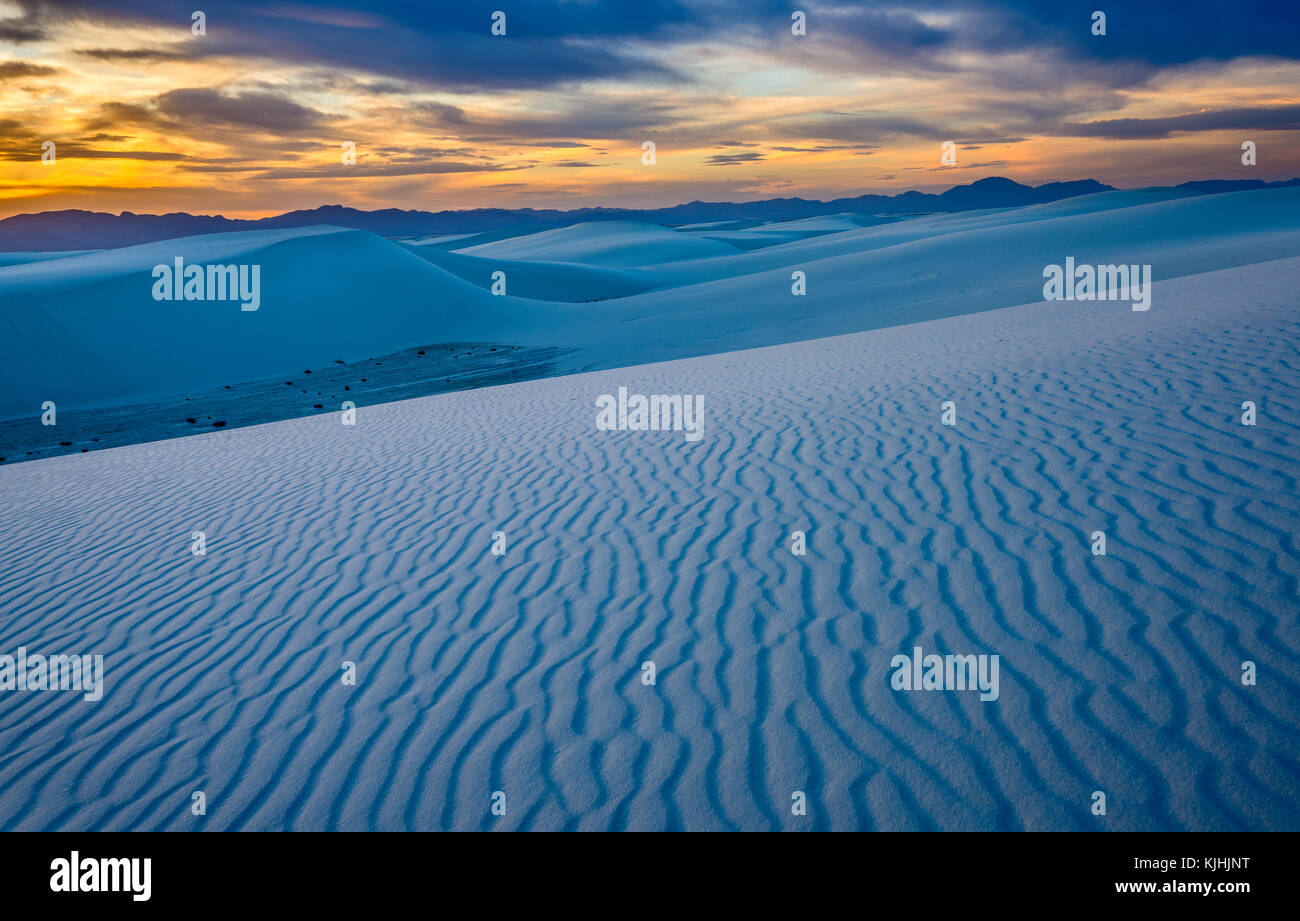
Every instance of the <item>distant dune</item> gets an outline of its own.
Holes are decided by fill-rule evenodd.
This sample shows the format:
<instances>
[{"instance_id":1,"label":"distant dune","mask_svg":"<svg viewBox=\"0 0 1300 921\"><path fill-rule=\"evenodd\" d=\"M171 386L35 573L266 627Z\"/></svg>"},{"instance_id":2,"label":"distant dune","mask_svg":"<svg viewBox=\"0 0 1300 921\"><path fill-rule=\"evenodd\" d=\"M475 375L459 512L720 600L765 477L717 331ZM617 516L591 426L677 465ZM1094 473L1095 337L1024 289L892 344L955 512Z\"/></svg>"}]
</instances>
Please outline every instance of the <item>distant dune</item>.
<instances>
[{"instance_id":1,"label":"distant dune","mask_svg":"<svg viewBox=\"0 0 1300 921\"><path fill-rule=\"evenodd\" d=\"M650 224L613 221L581 224L469 247L459 251L466 255L488 259L535 260L553 262L574 262L590 265L633 267L736 254L737 248L728 244Z\"/></svg>"},{"instance_id":2,"label":"distant dune","mask_svg":"<svg viewBox=\"0 0 1300 921\"><path fill-rule=\"evenodd\" d=\"M747 248L690 231L626 222L583 224L450 249L386 240L364 231L317 227L216 234L54 258L12 256L0 272L0 418L37 414L46 399L63 408L126 403L265 378L438 342L489 342L573 350L557 371L577 371L726 351L890 326L1029 302L1042 296L1042 268L1071 256L1085 263L1149 263L1157 280L1300 254L1300 186L1192 197L1176 191L1110 192L1020 208L925 216L887 222L851 214L730 229L732 235L774 236L785 241ZM190 264L258 264L263 286L259 310L244 313L236 302L154 301L152 268L180 257ZM494 271L505 273L506 295L490 293ZM806 276L806 295L792 295L792 272Z\"/></svg>"}]
</instances>

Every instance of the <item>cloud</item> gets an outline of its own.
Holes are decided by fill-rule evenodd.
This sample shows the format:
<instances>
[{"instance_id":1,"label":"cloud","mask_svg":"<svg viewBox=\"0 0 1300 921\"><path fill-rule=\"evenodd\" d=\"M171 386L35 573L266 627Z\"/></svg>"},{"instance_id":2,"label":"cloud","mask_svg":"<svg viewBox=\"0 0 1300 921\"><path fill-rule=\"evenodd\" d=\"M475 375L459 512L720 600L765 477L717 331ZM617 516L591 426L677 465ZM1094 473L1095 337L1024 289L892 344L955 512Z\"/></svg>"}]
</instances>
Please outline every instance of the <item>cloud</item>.
<instances>
[{"instance_id":1,"label":"cloud","mask_svg":"<svg viewBox=\"0 0 1300 921\"><path fill-rule=\"evenodd\" d=\"M358 71L447 91L474 92L496 89L538 89L582 81L639 76L681 81L685 77L639 50L639 43L666 41L673 30L699 20L695 13L677 0L640 0L636 3L572 3L565 0L535 0L506 9L506 36L491 35L492 13L502 7L500 0L465 0L433 7L404 0L336 0L327 7L298 3L266 3L259 0L231 0L208 12L208 35L185 49L195 57L226 56L274 61L281 65L318 65L337 70ZM47 0L32 5L65 23L82 22L176 28L179 37L189 39L190 18L170 0Z\"/></svg>"},{"instance_id":2,"label":"cloud","mask_svg":"<svg viewBox=\"0 0 1300 921\"><path fill-rule=\"evenodd\" d=\"M36 136L24 124L16 119L10 118L0 118L0 138L7 140L11 138L20 136L31 137Z\"/></svg>"},{"instance_id":3,"label":"cloud","mask_svg":"<svg viewBox=\"0 0 1300 921\"><path fill-rule=\"evenodd\" d=\"M474 157L478 155L474 149L465 147L439 148L427 147L404 147L381 146L373 148L373 151L391 161L403 160L408 161L419 159L450 157Z\"/></svg>"},{"instance_id":4,"label":"cloud","mask_svg":"<svg viewBox=\"0 0 1300 921\"><path fill-rule=\"evenodd\" d=\"M972 138L958 139L953 142L959 145L990 145L1013 144L1024 142L1027 139L1023 137L984 137L980 138Z\"/></svg>"},{"instance_id":5,"label":"cloud","mask_svg":"<svg viewBox=\"0 0 1300 921\"><path fill-rule=\"evenodd\" d=\"M359 160L355 166L344 166L339 163L307 167L279 167L267 169L249 178L260 180L300 179L307 178L343 178L430 175L481 172L501 172L530 168L523 165L505 165L448 161L367 164Z\"/></svg>"},{"instance_id":6,"label":"cloud","mask_svg":"<svg viewBox=\"0 0 1300 921\"><path fill-rule=\"evenodd\" d=\"M1271 107L1247 107L1228 109L1214 109L1180 115L1152 118L1123 118L1080 123L1067 123L1057 132L1063 135L1117 139L1153 139L1170 137L1173 133L1227 130L1300 130L1300 104Z\"/></svg>"},{"instance_id":7,"label":"cloud","mask_svg":"<svg viewBox=\"0 0 1300 921\"><path fill-rule=\"evenodd\" d=\"M1300 6L1275 0L1240 0L1230 6L1181 0L1111 3L1106 36L1091 35L1089 10L1052 0L913 0L909 3L855 4L821 0L805 2L809 32L806 39L791 40L788 0L638 0L634 3L533 0L506 10L506 35L491 35L492 13L503 6L499 0L463 0L429 9L411 0L333 0L328 4L231 0L210 12L209 33L200 41L189 41L189 18L170 0L23 0L23 16L0 20L0 38L26 42L46 38L53 24L93 23L99 29L119 25L173 28L185 54L196 58L222 55L380 76L377 92L399 91L403 82L452 93L560 87L582 82L627 78L688 84L696 77L663 51L725 37L730 44L813 68L840 70L845 66L891 73L979 73L989 81L1008 80L1020 88L1027 73L1074 85L1128 86L1146 82L1163 68L1204 60L1222 61L1261 55L1300 60ZM80 53L118 61L167 59L181 49L99 48Z\"/></svg>"},{"instance_id":8,"label":"cloud","mask_svg":"<svg viewBox=\"0 0 1300 921\"><path fill-rule=\"evenodd\" d=\"M232 94L225 94L208 88L188 88L168 91L155 98L154 104L160 113L183 123L198 123L236 127L249 127L281 132L292 132L318 128L329 120L328 116L277 93L252 91Z\"/></svg>"},{"instance_id":9,"label":"cloud","mask_svg":"<svg viewBox=\"0 0 1300 921\"><path fill-rule=\"evenodd\" d=\"M854 145L815 145L806 147L788 146L769 146L767 149L771 151L782 152L821 152L841 150L854 150L859 148Z\"/></svg>"},{"instance_id":10,"label":"cloud","mask_svg":"<svg viewBox=\"0 0 1300 921\"><path fill-rule=\"evenodd\" d=\"M746 152L735 154L716 154L709 157L706 161L706 165L717 166L728 166L761 161L766 158L763 154L756 152Z\"/></svg>"},{"instance_id":11,"label":"cloud","mask_svg":"<svg viewBox=\"0 0 1300 921\"><path fill-rule=\"evenodd\" d=\"M680 116L678 108L668 101L634 100L627 95L590 95L578 100L565 100L548 111L519 113L507 110L491 115L472 115L457 106L433 103L418 103L406 112L409 120L416 126L453 133L463 141L470 143L519 143L520 138L563 137L589 139L625 138L638 144L651 132L672 126Z\"/></svg>"},{"instance_id":12,"label":"cloud","mask_svg":"<svg viewBox=\"0 0 1300 921\"><path fill-rule=\"evenodd\" d=\"M108 48L85 48L74 51L77 56L108 62L121 63L152 62L192 59L193 55L174 50L147 48L119 49Z\"/></svg>"},{"instance_id":13,"label":"cloud","mask_svg":"<svg viewBox=\"0 0 1300 921\"><path fill-rule=\"evenodd\" d=\"M1002 167L1008 165L1009 161L1001 160L967 164L961 163L951 166L938 166L929 168L933 171L964 170Z\"/></svg>"},{"instance_id":14,"label":"cloud","mask_svg":"<svg viewBox=\"0 0 1300 921\"><path fill-rule=\"evenodd\" d=\"M59 72L60 68L36 64L26 61L0 61L0 82L27 77L46 76Z\"/></svg>"},{"instance_id":15,"label":"cloud","mask_svg":"<svg viewBox=\"0 0 1300 921\"><path fill-rule=\"evenodd\" d=\"M1292 101L1300 10L1244 0L1228 15L1207 0L1112 1L1105 38L1090 35L1090 11L1049 0L799 0L810 26L806 38L790 35L790 0L533 0L507 9L507 35L490 35L491 13L510 4L465 0L431 7L423 0L228 0L208 10L208 35L191 36L188 9L171 0L0 0L0 30L26 31L29 40L0 71L15 104L5 113L35 130L27 135L0 135L0 150L28 159L51 130L63 155L96 159L174 159L154 170L83 168L108 183L160 190L150 201L164 200L169 184L227 172L257 178L257 196L309 197L314 178L381 177L374 200L407 207L393 192L399 187L479 203L489 177L437 183L429 174L514 171L536 195L614 196L619 201L682 193L690 184L742 193L792 181L816 192L860 188L864 166L904 178L905 162L936 163L941 140L1000 158L1002 145L1027 144L1015 154L1027 172L1038 173L1063 160L1111 170L1105 178L1123 182L1140 167L1123 160L1161 145L1060 143L1057 138L1153 139L1209 130L1294 130L1300 123ZM687 176L669 171L673 183L627 178L645 140L686 155ZM1147 168L1192 179L1199 169L1151 152ZM1225 109L1150 118L1188 98ZM337 145L345 139L357 142L359 165L342 168ZM219 208L236 194L214 186L209 193ZM1269 53L1286 61L1221 62ZM1269 166L1296 156L1276 149ZM1176 154L1200 141L1163 146ZM763 163L755 169L705 169ZM104 150L130 144L150 150Z\"/></svg>"},{"instance_id":16,"label":"cloud","mask_svg":"<svg viewBox=\"0 0 1300 921\"><path fill-rule=\"evenodd\" d=\"M774 130L794 137L848 141L878 141L903 136L909 136L942 139L945 134L943 127L910 116L879 112L857 114L851 113L827 112L812 116L792 118L773 124Z\"/></svg>"},{"instance_id":17,"label":"cloud","mask_svg":"<svg viewBox=\"0 0 1300 921\"><path fill-rule=\"evenodd\" d=\"M34 0L28 0L19 3L23 11L19 16L0 19L0 42L19 44L39 42L50 38L44 21L47 8L45 4Z\"/></svg>"},{"instance_id":18,"label":"cloud","mask_svg":"<svg viewBox=\"0 0 1300 921\"><path fill-rule=\"evenodd\" d=\"M233 165L201 162L197 163L179 163L178 168L187 172L208 173L244 173L253 172L265 167L246 164L240 165Z\"/></svg>"},{"instance_id":19,"label":"cloud","mask_svg":"<svg viewBox=\"0 0 1300 921\"><path fill-rule=\"evenodd\" d=\"M1101 4L1093 8L1107 11L1107 35L1094 37L1091 32L1091 10L1048 0L1013 0L989 8L1004 24L1007 38L1017 38L1022 44L1055 47L1073 57L1113 61L1127 59L1160 68L1203 60L1226 60L1250 56L1269 56L1300 60L1300 42L1295 41L1300 25L1300 5L1274 0L1235 0L1230 6L1217 3L1170 0Z\"/></svg>"},{"instance_id":20,"label":"cloud","mask_svg":"<svg viewBox=\"0 0 1300 921\"><path fill-rule=\"evenodd\" d=\"M0 119L0 161L17 162L40 160L43 152L42 144L44 140L53 140L56 145L55 150L58 160L85 159L110 159L148 161L179 161L188 159L185 155L167 151L135 150L108 150L84 146L85 142L60 140L56 138L42 138L31 129L14 119ZM92 142L97 139L89 138Z\"/></svg>"},{"instance_id":21,"label":"cloud","mask_svg":"<svg viewBox=\"0 0 1300 921\"><path fill-rule=\"evenodd\" d=\"M188 159L186 155L174 152L164 151L111 150L85 148L75 144L57 145L57 154L60 159L116 159L150 161L179 161Z\"/></svg>"},{"instance_id":22,"label":"cloud","mask_svg":"<svg viewBox=\"0 0 1300 921\"><path fill-rule=\"evenodd\" d=\"M808 34L820 36L814 52L829 69L840 66L845 57L872 60L892 71L948 73L973 70L1010 78L1012 87L1035 85L1018 82L1021 73L1033 71L1063 83L1129 86L1145 83L1161 70L1200 61L1226 61L1255 55L1300 60L1300 5L1269 0L1243 0L1228 7L1217 3L1176 0L1146 0L1105 4L1087 8L1054 0L918 0L884 10L869 5L809 4ZM1108 16L1106 36L1092 35L1091 11L1102 7Z\"/></svg>"}]
</instances>

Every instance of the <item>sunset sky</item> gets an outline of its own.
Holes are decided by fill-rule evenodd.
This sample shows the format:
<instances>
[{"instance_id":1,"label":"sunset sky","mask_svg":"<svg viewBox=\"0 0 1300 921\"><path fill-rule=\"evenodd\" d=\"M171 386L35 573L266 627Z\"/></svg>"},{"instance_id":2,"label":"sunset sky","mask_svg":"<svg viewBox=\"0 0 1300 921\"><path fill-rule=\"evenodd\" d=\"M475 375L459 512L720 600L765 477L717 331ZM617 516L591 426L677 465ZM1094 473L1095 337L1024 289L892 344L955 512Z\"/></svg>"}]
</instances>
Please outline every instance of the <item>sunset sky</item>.
<instances>
[{"instance_id":1,"label":"sunset sky","mask_svg":"<svg viewBox=\"0 0 1300 921\"><path fill-rule=\"evenodd\" d=\"M68 208L145 212L184 211L254 217L335 202L365 208L664 206L697 199L826 198L915 189L933 191L994 174L1031 184L1090 177L1124 188L1214 178L1286 179L1300 174L1300 4L1279 2L916 2L876 3L649 0L602 3L561 0L282 2L0 0L0 215ZM1258 166L1240 165L1244 140L1258 144ZM944 140L958 144L956 167L939 163ZM1092 35L1092 11L1106 12L1106 36ZM790 32L795 9L806 12L806 36ZM505 12L506 35L490 34L495 10ZM194 9L206 13L206 35L192 34ZM356 165L340 162L344 142L356 143ZM656 143L657 163L641 163L645 140ZM40 162L45 141L55 142L56 163Z\"/></svg>"}]
</instances>

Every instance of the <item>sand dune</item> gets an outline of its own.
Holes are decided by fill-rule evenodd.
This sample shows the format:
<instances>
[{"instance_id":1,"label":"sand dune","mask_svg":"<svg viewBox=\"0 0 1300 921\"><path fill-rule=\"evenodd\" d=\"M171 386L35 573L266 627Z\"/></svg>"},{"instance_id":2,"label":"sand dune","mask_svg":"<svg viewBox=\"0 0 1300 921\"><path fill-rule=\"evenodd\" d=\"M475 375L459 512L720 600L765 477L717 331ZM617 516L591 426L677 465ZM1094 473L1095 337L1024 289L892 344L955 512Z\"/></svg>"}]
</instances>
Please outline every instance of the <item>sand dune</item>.
<instances>
[{"instance_id":1,"label":"sand dune","mask_svg":"<svg viewBox=\"0 0 1300 921\"><path fill-rule=\"evenodd\" d=\"M1063 246L1101 244L1120 252L1153 254L1167 253L1171 258L1195 248L1197 258L1173 262L1158 277L1167 277L1295 254L1296 215L1300 210L1300 187L1190 197L1172 190L1109 192L1017 209L929 215L874 227L819 236L741 254L646 268L666 287L712 281L828 259L928 242L936 270L975 277L1007 254L1023 253L1040 259ZM959 247L950 254L942 252L950 245ZM998 306L1023 302L1023 297Z\"/></svg>"},{"instance_id":2,"label":"sand dune","mask_svg":"<svg viewBox=\"0 0 1300 921\"><path fill-rule=\"evenodd\" d=\"M895 222L903 218L896 216L883 217L851 213L843 213L786 221L764 223L750 222L722 222L676 229L704 238L723 242L745 251L836 233Z\"/></svg>"},{"instance_id":3,"label":"sand dune","mask_svg":"<svg viewBox=\"0 0 1300 921\"><path fill-rule=\"evenodd\" d=\"M735 254L738 249L725 243L684 234L655 225L621 221L605 221L579 224L464 248L459 252L476 257L549 262L571 262L592 265L630 267L723 255Z\"/></svg>"},{"instance_id":4,"label":"sand dune","mask_svg":"<svg viewBox=\"0 0 1300 921\"><path fill-rule=\"evenodd\" d=\"M507 293L513 296L551 301L582 302L623 297L657 288L662 283L641 269L596 265L585 265L569 262L522 261L472 255L425 246L404 244L411 252L466 281L489 290L497 273L504 273Z\"/></svg>"},{"instance_id":5,"label":"sand dune","mask_svg":"<svg viewBox=\"0 0 1300 921\"><path fill-rule=\"evenodd\" d=\"M82 255L95 251L57 251L53 252L14 252L0 253L0 267L33 263L48 260L65 258L69 256Z\"/></svg>"},{"instance_id":6,"label":"sand dune","mask_svg":"<svg viewBox=\"0 0 1300 921\"><path fill-rule=\"evenodd\" d=\"M67 407L130 402L291 373L341 360L350 362L436 342L490 342L574 350L563 370L578 371L727 351L877 328L1029 302L1041 297L1043 267L1072 256L1081 263L1149 263L1157 280L1300 254L1300 188L1286 188L1190 197L1168 190L1101 194L1020 209L925 216L861 228L853 215L806 221L826 233L749 250L668 228L624 222L576 225L449 251L385 240L366 232L321 228L217 234L0 267L0 385L0 419L35 413L45 399ZM249 314L230 303L153 301L150 269L179 255L191 263L254 263L262 266L263 306ZM506 272L509 293L501 298L489 293L493 271ZM793 271L806 274L807 295L791 295Z\"/></svg>"},{"instance_id":7,"label":"sand dune","mask_svg":"<svg viewBox=\"0 0 1300 921\"><path fill-rule=\"evenodd\" d=\"M526 338L531 324L542 322L548 307L539 303L525 316L510 317L522 302L497 298L391 243L364 231L314 228L207 235L0 268L0 324L7 332L0 349L0 417L37 412L45 399L67 407L129 401L274 376L340 360L353 361L431 342L491 340L494 332L509 330L517 338ZM256 311L244 312L237 301L158 301L153 299L152 267L180 256L189 264L259 264L262 302Z\"/></svg>"},{"instance_id":8,"label":"sand dune","mask_svg":"<svg viewBox=\"0 0 1300 921\"><path fill-rule=\"evenodd\" d=\"M1300 441L1295 258L1159 282L1150 313L1114 303L1037 303L859 334L366 407L354 428L322 416L0 468L0 648L103 653L107 691L97 704L68 693L9 693L0 698L0 829L769 829L1300 829L1300 723L1297 518ZM676 432L596 432L594 398L623 386L642 393L703 393L708 411L703 440L693 445ZM914 649L1001 656L1000 698L890 690L891 656ZM793 529L808 531L808 556L788 552ZM1088 552L1094 529L1110 535L1107 557ZM1238 423L1246 399L1261 407L1256 428ZM188 552L193 529L208 532L206 557ZM192 791L206 791L208 815L189 814ZM509 535L504 558L487 552L496 529ZM1089 813L1093 790L1108 793L1106 817ZM357 663L358 686L340 684L342 661ZM808 816L790 814L794 790L807 792ZM940 425L942 401L956 402L957 426ZM1241 685L1244 660L1258 664L1258 686ZM494 790L507 793L507 815L489 815ZM644 661L657 663L657 685L640 682Z\"/></svg>"}]
</instances>

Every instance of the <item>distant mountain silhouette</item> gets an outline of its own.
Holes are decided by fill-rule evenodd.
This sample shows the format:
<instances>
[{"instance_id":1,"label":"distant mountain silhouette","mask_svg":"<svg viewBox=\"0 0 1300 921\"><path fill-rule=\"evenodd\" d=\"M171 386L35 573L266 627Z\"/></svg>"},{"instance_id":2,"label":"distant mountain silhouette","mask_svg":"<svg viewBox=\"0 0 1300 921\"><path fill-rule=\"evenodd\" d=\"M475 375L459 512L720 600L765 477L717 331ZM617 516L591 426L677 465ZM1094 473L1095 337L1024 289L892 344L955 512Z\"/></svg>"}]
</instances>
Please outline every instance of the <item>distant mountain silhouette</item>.
<instances>
[{"instance_id":1,"label":"distant mountain silhouette","mask_svg":"<svg viewBox=\"0 0 1300 921\"><path fill-rule=\"evenodd\" d=\"M395 209L364 211L334 204L256 220L231 219L215 215L110 213L69 210L18 215L0 221L0 252L47 251L113 248L179 237L240 230L327 225L366 230L387 237L477 232L513 228L546 228L599 220L634 220L669 225L736 220L789 220L843 212L878 214L957 211L1025 206L1113 189L1092 179L1030 187L1002 177L990 177L937 194L910 191L891 196L871 194L828 201L783 198L738 203L697 201L660 209L585 208L572 210L484 209L433 212ZM1256 180L1190 182L1177 186L1200 194L1300 184L1300 178L1286 182L1268 183Z\"/></svg>"}]
</instances>

